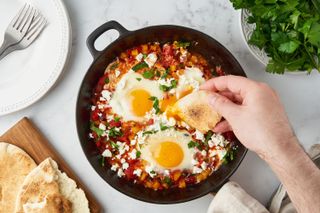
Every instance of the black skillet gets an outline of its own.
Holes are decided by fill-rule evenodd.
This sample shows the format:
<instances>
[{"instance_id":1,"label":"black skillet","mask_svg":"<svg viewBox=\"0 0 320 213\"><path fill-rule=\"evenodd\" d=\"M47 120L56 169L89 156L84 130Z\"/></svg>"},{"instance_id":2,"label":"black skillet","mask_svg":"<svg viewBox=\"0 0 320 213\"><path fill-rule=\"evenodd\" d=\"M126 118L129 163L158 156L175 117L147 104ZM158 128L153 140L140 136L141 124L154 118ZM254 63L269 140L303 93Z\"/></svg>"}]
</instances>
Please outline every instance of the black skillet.
<instances>
[{"instance_id":1,"label":"black skillet","mask_svg":"<svg viewBox=\"0 0 320 213\"><path fill-rule=\"evenodd\" d=\"M99 27L90 34L87 40L87 46L93 57L94 61L88 70L82 82L78 96L76 110L76 121L78 134L82 148L89 162L100 176L110 185L117 190L133 198L151 203L168 204L190 201L194 199L216 191L220 188L237 169L248 150L238 141L234 141L238 147L238 151L234 160L220 168L205 180L199 184L193 186L189 186L185 189L174 189L159 191L155 191L122 179L119 179L115 173L108 168L103 168L100 164L97 156L99 154L94 143L88 141L90 112L90 99L94 88L98 80L103 74L107 65L111 62L123 51L138 45L156 41L162 43L168 42L176 40L191 41L193 45L188 50L199 53L207 59L208 63L212 66L221 65L226 74L246 76L240 65L230 52L217 41L204 33L185 27L169 25L154 26L148 27L134 31L130 31L126 29L116 21L109 21ZM96 50L94 43L99 36L105 32L112 29L116 30L120 33L118 38L101 51Z\"/></svg>"}]
</instances>

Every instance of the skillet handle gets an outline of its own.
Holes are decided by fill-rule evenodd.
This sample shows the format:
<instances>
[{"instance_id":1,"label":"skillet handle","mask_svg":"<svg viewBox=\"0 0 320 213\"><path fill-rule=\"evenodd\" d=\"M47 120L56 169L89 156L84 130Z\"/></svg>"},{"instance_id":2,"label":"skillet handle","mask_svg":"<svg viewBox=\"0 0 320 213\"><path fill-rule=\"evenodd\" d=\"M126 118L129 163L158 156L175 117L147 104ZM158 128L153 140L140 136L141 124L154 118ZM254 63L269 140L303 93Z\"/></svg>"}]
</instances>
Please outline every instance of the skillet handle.
<instances>
[{"instance_id":1,"label":"skillet handle","mask_svg":"<svg viewBox=\"0 0 320 213\"><path fill-rule=\"evenodd\" d=\"M128 33L129 31L116 21L112 20L112 21L107 22L102 25L92 32L88 37L86 43L89 50L94 59L98 57L100 55L101 51L98 51L95 47L94 45L97 38L105 32L112 29L117 30L119 33L119 37L120 37Z\"/></svg>"},{"instance_id":2,"label":"skillet handle","mask_svg":"<svg viewBox=\"0 0 320 213\"><path fill-rule=\"evenodd\" d=\"M209 193L215 196L218 192L226 183L230 181L230 179L228 178L225 180L223 180L225 181L216 188Z\"/></svg>"}]
</instances>

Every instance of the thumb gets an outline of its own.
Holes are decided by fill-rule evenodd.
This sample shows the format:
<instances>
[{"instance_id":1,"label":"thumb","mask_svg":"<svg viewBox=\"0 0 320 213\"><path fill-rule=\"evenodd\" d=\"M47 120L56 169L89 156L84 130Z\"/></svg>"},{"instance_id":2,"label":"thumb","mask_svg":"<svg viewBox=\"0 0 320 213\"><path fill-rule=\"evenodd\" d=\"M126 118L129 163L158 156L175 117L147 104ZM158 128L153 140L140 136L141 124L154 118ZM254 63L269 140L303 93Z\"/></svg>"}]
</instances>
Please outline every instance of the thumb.
<instances>
[{"instance_id":1,"label":"thumb","mask_svg":"<svg viewBox=\"0 0 320 213\"><path fill-rule=\"evenodd\" d=\"M240 106L234 103L228 99L228 98L217 93L213 93L211 92L209 96L209 103L214 109L216 111L228 120L231 119L234 114L238 114Z\"/></svg>"}]
</instances>

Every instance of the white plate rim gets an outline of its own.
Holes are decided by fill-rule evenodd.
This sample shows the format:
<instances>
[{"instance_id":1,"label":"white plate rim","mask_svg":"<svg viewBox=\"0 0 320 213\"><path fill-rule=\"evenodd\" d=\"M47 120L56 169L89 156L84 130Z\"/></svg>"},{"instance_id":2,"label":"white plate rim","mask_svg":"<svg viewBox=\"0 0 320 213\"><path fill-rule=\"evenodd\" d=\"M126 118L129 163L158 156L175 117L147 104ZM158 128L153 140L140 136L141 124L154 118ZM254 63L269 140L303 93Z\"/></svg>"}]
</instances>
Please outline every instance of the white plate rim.
<instances>
[{"instance_id":1,"label":"white plate rim","mask_svg":"<svg viewBox=\"0 0 320 213\"><path fill-rule=\"evenodd\" d=\"M24 99L12 104L0 106L0 116L12 113L23 109L28 107L38 101L45 96L46 93L50 91L50 90L55 84L61 75L64 71L67 63L70 57L72 37L72 31L71 24L68 12L64 3L63 0L52 0L55 5L56 3L58 10L59 16L64 24L63 23L62 30L64 35L63 40L64 40L63 45L61 49L68 50L60 55L56 66L54 70L50 75L50 77L36 92Z\"/></svg>"}]
</instances>

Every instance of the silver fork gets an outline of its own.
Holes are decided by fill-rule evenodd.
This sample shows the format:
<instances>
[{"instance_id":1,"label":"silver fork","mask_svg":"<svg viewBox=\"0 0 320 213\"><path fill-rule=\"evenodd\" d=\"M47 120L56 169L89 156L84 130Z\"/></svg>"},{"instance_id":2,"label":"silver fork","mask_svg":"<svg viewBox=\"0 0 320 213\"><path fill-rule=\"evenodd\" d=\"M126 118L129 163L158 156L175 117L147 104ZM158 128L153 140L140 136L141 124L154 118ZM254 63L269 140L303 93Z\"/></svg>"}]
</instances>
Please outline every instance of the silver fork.
<instances>
[{"instance_id":1,"label":"silver fork","mask_svg":"<svg viewBox=\"0 0 320 213\"><path fill-rule=\"evenodd\" d=\"M45 18L39 13L37 13L29 29L26 34L20 42L16 44L9 46L0 56L0 60L13 51L17 50L21 50L27 48L39 35L45 27L47 22Z\"/></svg>"},{"instance_id":2,"label":"silver fork","mask_svg":"<svg viewBox=\"0 0 320 213\"><path fill-rule=\"evenodd\" d=\"M21 41L22 38L26 35L35 15L36 11L33 7L27 4L24 5L24 6L14 18L10 23L5 32L4 39L2 46L0 48L0 55L10 46L15 44Z\"/></svg>"}]
</instances>

